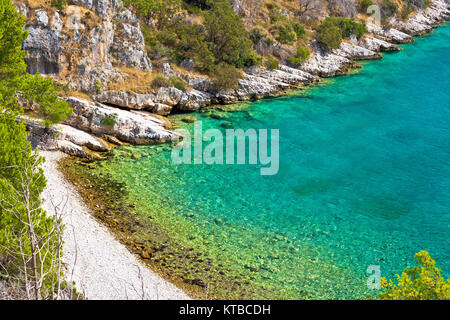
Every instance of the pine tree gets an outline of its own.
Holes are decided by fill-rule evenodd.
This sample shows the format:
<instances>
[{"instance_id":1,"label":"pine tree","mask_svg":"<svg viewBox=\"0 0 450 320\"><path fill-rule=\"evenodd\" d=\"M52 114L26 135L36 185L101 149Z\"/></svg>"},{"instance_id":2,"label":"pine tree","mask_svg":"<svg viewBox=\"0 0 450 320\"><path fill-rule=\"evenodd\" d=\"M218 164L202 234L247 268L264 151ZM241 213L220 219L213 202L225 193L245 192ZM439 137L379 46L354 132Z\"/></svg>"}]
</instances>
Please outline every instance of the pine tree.
<instances>
[{"instance_id":1,"label":"pine tree","mask_svg":"<svg viewBox=\"0 0 450 320\"><path fill-rule=\"evenodd\" d=\"M39 113L42 117L47 127L66 119L72 112L67 103L58 99L57 87L51 78L45 79L40 74L32 75L26 73L26 66L25 62L26 52L22 50L22 44L28 36L28 32L24 30L25 24L25 17L20 14L10 0L0 0L0 111L7 110L8 112L21 113L24 111L17 105L17 95L19 95L27 101L33 102L37 104Z\"/></svg>"},{"instance_id":2,"label":"pine tree","mask_svg":"<svg viewBox=\"0 0 450 320\"><path fill-rule=\"evenodd\" d=\"M17 117L24 112L18 103L18 96L39 106L38 110L47 126L65 119L71 111L66 102L59 101L56 87L52 79L45 79L40 74L33 75L27 74L25 61L26 53L21 49L21 45L28 35L24 30L25 18L19 13L10 0L0 0L0 173L0 281L6 282L24 294L15 297L29 299L58 298L60 290L61 243L61 229L59 216L48 217L45 211L41 209L41 194L46 185L45 177L40 166L44 160L33 150L27 139L26 125Z\"/></svg>"}]
</instances>

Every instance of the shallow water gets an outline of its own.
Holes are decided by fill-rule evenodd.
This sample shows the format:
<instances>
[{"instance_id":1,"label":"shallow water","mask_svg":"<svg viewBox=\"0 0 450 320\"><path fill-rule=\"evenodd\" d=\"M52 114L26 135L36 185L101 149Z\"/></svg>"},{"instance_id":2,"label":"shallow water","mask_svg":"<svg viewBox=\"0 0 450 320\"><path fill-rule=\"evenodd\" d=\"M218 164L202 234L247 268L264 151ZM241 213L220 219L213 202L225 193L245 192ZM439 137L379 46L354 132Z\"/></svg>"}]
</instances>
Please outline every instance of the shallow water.
<instances>
[{"instance_id":1,"label":"shallow water","mask_svg":"<svg viewBox=\"0 0 450 320\"><path fill-rule=\"evenodd\" d=\"M203 251L242 275L249 275L250 284L262 288L268 293L264 297L357 299L375 293L367 288L367 266L380 265L382 276L392 277L414 263L414 253L427 249L446 275L450 275L450 79L450 25L436 30L433 35L420 38L414 43L403 46L405 50L385 55L384 60L365 63L358 74L331 79L326 84L282 98L267 99L246 105L234 112L220 112L224 119L212 118L210 112L194 114L203 124L203 129L218 128L225 122L232 122L234 128L280 128L280 170L276 176L261 176L257 165L173 165L170 160L170 148L162 146L152 146L117 149L113 158L104 163L100 170L110 173L114 179L125 183L132 200L144 218L150 211L153 221L165 227L174 239ZM124 155L130 151L141 155L137 160ZM192 125L182 125L192 130Z\"/></svg>"}]
</instances>

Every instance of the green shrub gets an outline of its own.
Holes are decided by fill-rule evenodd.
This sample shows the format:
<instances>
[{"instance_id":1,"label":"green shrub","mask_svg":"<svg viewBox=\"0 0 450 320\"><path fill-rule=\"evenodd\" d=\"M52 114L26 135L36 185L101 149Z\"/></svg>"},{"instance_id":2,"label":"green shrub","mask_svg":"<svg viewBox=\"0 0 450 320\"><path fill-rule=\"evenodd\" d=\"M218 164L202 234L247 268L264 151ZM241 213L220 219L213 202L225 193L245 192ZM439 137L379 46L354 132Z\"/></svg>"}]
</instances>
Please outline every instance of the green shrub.
<instances>
[{"instance_id":1,"label":"green shrub","mask_svg":"<svg viewBox=\"0 0 450 320\"><path fill-rule=\"evenodd\" d=\"M270 19L271 24L283 24L288 22L288 18L284 15L283 15L278 7L275 7L271 9L269 14L271 21Z\"/></svg>"},{"instance_id":2,"label":"green shrub","mask_svg":"<svg viewBox=\"0 0 450 320\"><path fill-rule=\"evenodd\" d=\"M211 7L204 15L205 20L203 25L205 29L206 36L206 40L210 49L217 61L226 63L238 67L249 66L249 64L254 62L255 54L252 48L252 42L249 34L244 27L242 19L238 15L234 13L233 9L227 0L217 0L211 3Z\"/></svg>"},{"instance_id":3,"label":"green shrub","mask_svg":"<svg viewBox=\"0 0 450 320\"><path fill-rule=\"evenodd\" d=\"M100 94L102 91L102 85L100 81L98 80L96 80L96 89L95 87L97 94Z\"/></svg>"},{"instance_id":4,"label":"green shrub","mask_svg":"<svg viewBox=\"0 0 450 320\"><path fill-rule=\"evenodd\" d=\"M250 38L254 45L260 42L264 37L264 33L258 28L255 28L251 30L250 34Z\"/></svg>"},{"instance_id":5,"label":"green shrub","mask_svg":"<svg viewBox=\"0 0 450 320\"><path fill-rule=\"evenodd\" d=\"M157 75L152 81L151 83L151 87L155 89L158 89L162 87L170 87L171 85L171 84L170 80L165 77L161 75Z\"/></svg>"},{"instance_id":6,"label":"green shrub","mask_svg":"<svg viewBox=\"0 0 450 320\"><path fill-rule=\"evenodd\" d=\"M342 32L340 28L335 25L332 21L325 19L322 23L319 29L317 36L317 41L328 50L335 49L339 49L342 39Z\"/></svg>"},{"instance_id":7,"label":"green shrub","mask_svg":"<svg viewBox=\"0 0 450 320\"><path fill-rule=\"evenodd\" d=\"M445 280L441 273L440 269L435 267L435 262L426 251L421 251L415 255L418 264L413 268L406 268L403 272L401 276L397 275L398 285L394 284L392 280L387 281L384 277L381 280L381 287L385 289L385 292L379 294L379 298L382 300L450 300L450 279Z\"/></svg>"},{"instance_id":8,"label":"green shrub","mask_svg":"<svg viewBox=\"0 0 450 320\"><path fill-rule=\"evenodd\" d=\"M291 44L295 42L297 38L296 34L290 25L286 24L279 27L278 28L278 35L276 38L276 40L283 44Z\"/></svg>"},{"instance_id":9,"label":"green shrub","mask_svg":"<svg viewBox=\"0 0 450 320\"><path fill-rule=\"evenodd\" d=\"M373 3L371 0L361 0L358 5L358 11L363 14L367 14L367 8L374 4Z\"/></svg>"},{"instance_id":10,"label":"green shrub","mask_svg":"<svg viewBox=\"0 0 450 320\"><path fill-rule=\"evenodd\" d=\"M186 81L180 77L174 76L169 79L172 86L182 91L186 91Z\"/></svg>"},{"instance_id":11,"label":"green shrub","mask_svg":"<svg viewBox=\"0 0 450 320\"><path fill-rule=\"evenodd\" d=\"M400 16L401 14L401 19L406 20L412 12L413 11L412 6L410 3L408 3L403 6Z\"/></svg>"},{"instance_id":12,"label":"green shrub","mask_svg":"<svg viewBox=\"0 0 450 320\"><path fill-rule=\"evenodd\" d=\"M356 22L353 18L330 17L325 19L328 23L331 23L338 27L341 31L343 39L344 38L348 38L352 34L354 34L357 38L361 38L367 31L367 28L365 24Z\"/></svg>"},{"instance_id":13,"label":"green shrub","mask_svg":"<svg viewBox=\"0 0 450 320\"><path fill-rule=\"evenodd\" d=\"M266 61L265 66L270 69L278 69L279 67L279 61L272 56L269 56Z\"/></svg>"},{"instance_id":14,"label":"green shrub","mask_svg":"<svg viewBox=\"0 0 450 320\"><path fill-rule=\"evenodd\" d=\"M293 22L292 25L293 30L296 34L297 35L297 39L301 39L305 37L306 33L306 31L303 25L297 22Z\"/></svg>"},{"instance_id":15,"label":"green shrub","mask_svg":"<svg viewBox=\"0 0 450 320\"><path fill-rule=\"evenodd\" d=\"M68 4L68 0L52 0L51 2L51 6L56 7L57 9L62 11Z\"/></svg>"},{"instance_id":16,"label":"green shrub","mask_svg":"<svg viewBox=\"0 0 450 320\"><path fill-rule=\"evenodd\" d=\"M196 67L204 71L210 71L213 69L215 62L215 58L206 41L203 27L199 25L187 25L181 21L176 24L176 32L178 36L178 41L175 51L176 49L177 60L181 61L183 60L192 59L195 63Z\"/></svg>"},{"instance_id":17,"label":"green shrub","mask_svg":"<svg viewBox=\"0 0 450 320\"><path fill-rule=\"evenodd\" d=\"M239 81L242 77L242 72L235 67L222 62L216 66L214 72L213 77L213 81L214 89L218 91L223 90L236 89Z\"/></svg>"},{"instance_id":18,"label":"green shrub","mask_svg":"<svg viewBox=\"0 0 450 320\"><path fill-rule=\"evenodd\" d=\"M291 64L295 65L299 65L308 59L309 55L310 55L310 51L306 48L300 45L297 48L297 50L296 55L290 58L289 61Z\"/></svg>"},{"instance_id":19,"label":"green shrub","mask_svg":"<svg viewBox=\"0 0 450 320\"><path fill-rule=\"evenodd\" d=\"M116 121L114 118L110 117L106 117L101 120L101 124L105 126L111 126L115 125Z\"/></svg>"}]
</instances>

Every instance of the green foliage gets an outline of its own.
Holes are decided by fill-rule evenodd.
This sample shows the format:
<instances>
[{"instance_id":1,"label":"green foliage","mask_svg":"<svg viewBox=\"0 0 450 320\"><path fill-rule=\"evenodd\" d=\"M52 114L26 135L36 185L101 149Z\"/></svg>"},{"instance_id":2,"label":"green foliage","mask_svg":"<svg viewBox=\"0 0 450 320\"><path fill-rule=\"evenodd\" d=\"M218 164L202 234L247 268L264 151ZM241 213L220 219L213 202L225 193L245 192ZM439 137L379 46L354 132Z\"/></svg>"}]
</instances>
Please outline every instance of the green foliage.
<instances>
[{"instance_id":1,"label":"green foliage","mask_svg":"<svg viewBox=\"0 0 450 320\"><path fill-rule=\"evenodd\" d=\"M0 0L0 112L4 109L13 109L18 110L17 105L17 100L16 95L17 89L22 81L22 76L26 71L26 65L24 60L27 54L21 48L23 41L27 38L28 34L24 29L26 19L17 10L12 4L10 0Z\"/></svg>"},{"instance_id":2,"label":"green foliage","mask_svg":"<svg viewBox=\"0 0 450 320\"><path fill-rule=\"evenodd\" d=\"M174 76L169 79L171 85L176 88L182 91L186 91L186 81L180 77Z\"/></svg>"},{"instance_id":3,"label":"green foliage","mask_svg":"<svg viewBox=\"0 0 450 320\"><path fill-rule=\"evenodd\" d=\"M320 26L318 31L317 38L318 43L322 45L328 50L334 49L338 49L342 40L342 30L331 21L327 19L325 19Z\"/></svg>"},{"instance_id":4,"label":"green foliage","mask_svg":"<svg viewBox=\"0 0 450 320\"><path fill-rule=\"evenodd\" d=\"M156 22L157 25L160 29L166 26L167 22L168 22L175 16L176 12L180 9L181 5L181 0L123 0L124 4L128 5L132 5L138 14L149 22L152 20Z\"/></svg>"},{"instance_id":5,"label":"green foliage","mask_svg":"<svg viewBox=\"0 0 450 320\"><path fill-rule=\"evenodd\" d=\"M306 48L300 45L297 48L297 50L296 55L290 58L289 61L291 64L295 65L299 65L308 59L309 55L310 55L310 51Z\"/></svg>"},{"instance_id":6,"label":"green foliage","mask_svg":"<svg viewBox=\"0 0 450 320\"><path fill-rule=\"evenodd\" d=\"M279 61L272 56L269 56L266 61L265 66L270 69L278 69L279 67Z\"/></svg>"},{"instance_id":7,"label":"green foliage","mask_svg":"<svg viewBox=\"0 0 450 320\"><path fill-rule=\"evenodd\" d=\"M367 28L365 24L356 22L353 18L351 18L329 17L324 20L336 26L340 29L342 33L342 37L347 38L352 34L354 34L357 38L361 38L367 31Z\"/></svg>"},{"instance_id":8,"label":"green foliage","mask_svg":"<svg viewBox=\"0 0 450 320\"><path fill-rule=\"evenodd\" d=\"M215 60L214 54L211 51L206 41L203 27L199 25L187 25L179 22L177 27L178 41L176 47L176 60L181 61L181 60L192 59L199 70L210 71L214 68Z\"/></svg>"},{"instance_id":9,"label":"green foliage","mask_svg":"<svg viewBox=\"0 0 450 320\"><path fill-rule=\"evenodd\" d=\"M0 273L10 275L19 279L16 283L20 286L24 285L25 273L29 281L34 282L38 278L40 285L40 290L34 293L33 298L54 298L52 289L55 285L58 278L59 271L54 259L59 259L60 252L57 234L62 230L53 217L48 217L41 207L41 194L45 187L46 181L40 166L44 160L31 148L30 143L26 140L27 134L24 124L16 120L16 114L9 111L0 114L0 173L0 258L1 262ZM36 243L39 247L38 259L32 261L32 252L36 252ZM36 275L32 270L37 270Z\"/></svg>"},{"instance_id":10,"label":"green foliage","mask_svg":"<svg viewBox=\"0 0 450 320\"><path fill-rule=\"evenodd\" d=\"M209 6L210 1L208 0L184 0L184 2L190 5L195 6L203 10L208 9L210 8L210 4Z\"/></svg>"},{"instance_id":11,"label":"green foliage","mask_svg":"<svg viewBox=\"0 0 450 320\"><path fill-rule=\"evenodd\" d=\"M353 18L328 17L324 20L319 28L318 34L317 38L318 42L325 46L328 50L333 49L339 48L342 38L346 38L353 34L358 38L360 38L367 32L367 28L365 24L356 22Z\"/></svg>"},{"instance_id":12,"label":"green foliage","mask_svg":"<svg viewBox=\"0 0 450 320\"><path fill-rule=\"evenodd\" d=\"M16 245L19 239L14 239L15 232L21 228L20 222L9 209L16 206L23 210L22 205L19 200L14 198L14 193L13 188L19 188L21 184L24 173L22 167L26 161L30 164L34 162L42 163L43 159L39 157L36 153L32 151L30 143L26 140L27 134L25 126L22 122L16 121L15 114L8 112L0 114L0 138L2 142L0 145L0 193L2 197L0 212L0 244L7 246ZM39 171L31 175L33 189L30 192L30 203L32 207L39 207L40 201L40 195L45 187L46 181L41 169L37 170ZM3 253L0 248L0 256Z\"/></svg>"},{"instance_id":13,"label":"green foliage","mask_svg":"<svg viewBox=\"0 0 450 320\"><path fill-rule=\"evenodd\" d=\"M96 80L96 90L97 94L100 94L102 91L102 85L100 81L98 80Z\"/></svg>"},{"instance_id":14,"label":"green foliage","mask_svg":"<svg viewBox=\"0 0 450 320\"><path fill-rule=\"evenodd\" d=\"M251 30L250 34L250 38L254 45L255 44L259 43L265 36L262 30L258 28L255 28Z\"/></svg>"},{"instance_id":15,"label":"green foliage","mask_svg":"<svg viewBox=\"0 0 450 320\"><path fill-rule=\"evenodd\" d=\"M367 8L374 4L373 3L371 0L360 0L358 4L358 12L359 12L363 14L367 14Z\"/></svg>"},{"instance_id":16,"label":"green foliage","mask_svg":"<svg viewBox=\"0 0 450 320\"><path fill-rule=\"evenodd\" d=\"M285 24L287 25L283 25L279 26L278 31L278 35L276 38L276 40L283 44L292 44L297 40L297 36L292 27L290 24Z\"/></svg>"},{"instance_id":17,"label":"green foliage","mask_svg":"<svg viewBox=\"0 0 450 320\"><path fill-rule=\"evenodd\" d=\"M35 103L47 126L65 119L72 111L66 103L58 100L58 87L51 78L46 79L39 74L31 75L26 73L25 53L21 48L22 42L27 38L27 33L24 29L25 19L17 10L10 0L0 0L0 142L0 212L0 255L2 272L6 272L19 280L18 286L22 286L25 278L34 283L35 298L54 298L51 288L59 276L58 264L52 263L60 259L60 243L58 238L61 228L58 220L48 217L41 207L41 194L47 182L40 166L43 160L31 147L30 143L26 140L28 134L25 125L17 118L23 111L17 101L17 96L26 101Z\"/></svg>"},{"instance_id":18,"label":"green foliage","mask_svg":"<svg viewBox=\"0 0 450 320\"><path fill-rule=\"evenodd\" d=\"M412 12L413 11L412 6L410 3L408 3L403 6L400 16L401 16L401 19L406 20Z\"/></svg>"},{"instance_id":19,"label":"green foliage","mask_svg":"<svg viewBox=\"0 0 450 320\"><path fill-rule=\"evenodd\" d=\"M106 117L101 120L101 124L105 126L114 126L116 124L116 120L112 117Z\"/></svg>"},{"instance_id":20,"label":"green foliage","mask_svg":"<svg viewBox=\"0 0 450 320\"><path fill-rule=\"evenodd\" d=\"M162 87L170 87L171 85L170 80L165 77L161 75L157 75L152 81L151 83L151 87L155 89L158 89Z\"/></svg>"},{"instance_id":21,"label":"green foliage","mask_svg":"<svg viewBox=\"0 0 450 320\"><path fill-rule=\"evenodd\" d=\"M292 27L297 37L297 39L301 39L305 37L306 35L306 31L303 25L297 22L293 22L292 25Z\"/></svg>"},{"instance_id":22,"label":"green foliage","mask_svg":"<svg viewBox=\"0 0 450 320\"><path fill-rule=\"evenodd\" d=\"M242 72L234 66L225 63L221 63L216 66L214 71L213 78L214 89L218 91L223 90L228 90L237 88L239 80L242 78Z\"/></svg>"},{"instance_id":23,"label":"green foliage","mask_svg":"<svg viewBox=\"0 0 450 320\"><path fill-rule=\"evenodd\" d=\"M38 109L39 115L43 118L45 126L49 127L66 119L72 114L72 109L69 108L67 102L59 100L58 95L57 86L51 78L44 78L38 73L34 75L24 74L22 80L20 90L22 97L29 101L32 101L38 104Z\"/></svg>"},{"instance_id":24,"label":"green foliage","mask_svg":"<svg viewBox=\"0 0 450 320\"><path fill-rule=\"evenodd\" d=\"M394 284L392 280L387 281L384 277L381 280L381 285L386 291L378 295L381 300L446 300L450 299L450 279L445 280L441 274L441 270L435 267L435 262L426 251L421 251L415 255L418 264L413 268L406 268L403 272L401 276L397 275L398 285Z\"/></svg>"},{"instance_id":25,"label":"green foliage","mask_svg":"<svg viewBox=\"0 0 450 320\"><path fill-rule=\"evenodd\" d=\"M62 10L69 4L68 0L52 0L51 2L51 6L55 7L60 10Z\"/></svg>"},{"instance_id":26,"label":"green foliage","mask_svg":"<svg viewBox=\"0 0 450 320\"><path fill-rule=\"evenodd\" d=\"M58 100L58 96L57 87L51 78L45 79L39 74L31 75L26 73L26 65L24 59L26 54L21 47L28 34L24 29L25 23L25 19L16 9L12 4L10 0L0 0L0 112L4 109L12 110L18 113L23 111L17 106L17 93L26 100L31 101L37 104L39 113L44 119L46 127L66 119L71 114L72 110L68 107L67 103Z\"/></svg>"},{"instance_id":27,"label":"green foliage","mask_svg":"<svg viewBox=\"0 0 450 320\"><path fill-rule=\"evenodd\" d=\"M250 66L255 63L255 54L252 48L252 42L248 33L244 27L242 20L239 16L235 14L230 4L225 0L218 0L211 3L211 7L204 15L205 20L204 24L206 35L206 40L211 51L218 62L222 62L239 67Z\"/></svg>"},{"instance_id":28,"label":"green foliage","mask_svg":"<svg viewBox=\"0 0 450 320\"><path fill-rule=\"evenodd\" d=\"M148 53L152 59L160 59L165 57L175 62L192 59L199 70L210 72L214 69L216 64L223 62L239 67L249 66L260 63L262 59L253 50L249 32L244 28L241 18L235 14L230 4L225 0L185 1L188 6L205 9L197 13L204 16L204 24L188 24L181 13L175 16L176 11L180 9L180 1L176 0L165 1L157 0L124 0L128 4L132 4L137 12L142 16L148 18L149 24L141 27L145 40ZM172 14L162 13L165 6L172 10ZM151 21L156 21L156 28L149 26ZM253 36L258 37L256 31Z\"/></svg>"},{"instance_id":29,"label":"green foliage","mask_svg":"<svg viewBox=\"0 0 450 320\"><path fill-rule=\"evenodd\" d=\"M271 21L271 24L284 24L288 23L288 17L287 17L281 13L280 9L277 7L273 7L270 9L270 13L269 13Z\"/></svg>"}]
</instances>

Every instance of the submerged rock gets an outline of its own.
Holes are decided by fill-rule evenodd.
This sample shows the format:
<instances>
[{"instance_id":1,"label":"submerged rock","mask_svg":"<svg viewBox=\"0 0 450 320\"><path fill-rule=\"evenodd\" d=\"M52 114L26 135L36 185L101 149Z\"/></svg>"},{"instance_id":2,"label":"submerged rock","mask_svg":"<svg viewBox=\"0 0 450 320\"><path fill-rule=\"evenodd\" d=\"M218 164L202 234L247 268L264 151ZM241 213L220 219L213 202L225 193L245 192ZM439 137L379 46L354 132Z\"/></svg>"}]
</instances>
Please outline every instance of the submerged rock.
<instances>
[{"instance_id":1,"label":"submerged rock","mask_svg":"<svg viewBox=\"0 0 450 320\"><path fill-rule=\"evenodd\" d=\"M197 117L191 116L186 116L188 117L184 117L182 120L183 122L190 123L195 123L193 122L197 121Z\"/></svg>"}]
</instances>

